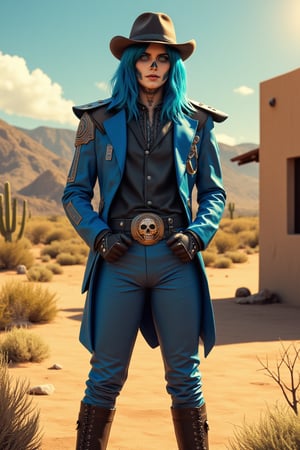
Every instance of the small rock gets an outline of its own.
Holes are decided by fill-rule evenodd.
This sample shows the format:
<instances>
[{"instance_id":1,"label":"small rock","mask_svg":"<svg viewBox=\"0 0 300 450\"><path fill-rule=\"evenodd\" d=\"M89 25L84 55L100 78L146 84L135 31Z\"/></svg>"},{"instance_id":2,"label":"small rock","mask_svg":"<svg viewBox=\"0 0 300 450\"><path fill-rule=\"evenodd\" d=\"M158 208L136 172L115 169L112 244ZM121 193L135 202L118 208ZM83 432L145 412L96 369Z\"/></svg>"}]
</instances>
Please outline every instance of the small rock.
<instances>
[{"instance_id":1,"label":"small rock","mask_svg":"<svg viewBox=\"0 0 300 450\"><path fill-rule=\"evenodd\" d=\"M277 294L271 292L271 291L267 289L263 289L258 292L258 293L237 299L235 303L242 304L263 304L278 303L281 301L280 300Z\"/></svg>"},{"instance_id":2,"label":"small rock","mask_svg":"<svg viewBox=\"0 0 300 450\"><path fill-rule=\"evenodd\" d=\"M240 287L239 289L238 287L235 293L235 297L247 297L251 295L251 294L250 290L246 287Z\"/></svg>"},{"instance_id":3,"label":"small rock","mask_svg":"<svg viewBox=\"0 0 300 450\"><path fill-rule=\"evenodd\" d=\"M51 370L62 370L63 366L62 368L62 365L56 363L54 364L47 369Z\"/></svg>"},{"instance_id":4,"label":"small rock","mask_svg":"<svg viewBox=\"0 0 300 450\"><path fill-rule=\"evenodd\" d=\"M46 384L42 385L38 385L30 388L28 393L31 395L50 395L54 393L55 389L53 385L51 384Z\"/></svg>"},{"instance_id":5,"label":"small rock","mask_svg":"<svg viewBox=\"0 0 300 450\"><path fill-rule=\"evenodd\" d=\"M26 274L26 272L27 270L25 265L18 265L16 269L17 274Z\"/></svg>"}]
</instances>

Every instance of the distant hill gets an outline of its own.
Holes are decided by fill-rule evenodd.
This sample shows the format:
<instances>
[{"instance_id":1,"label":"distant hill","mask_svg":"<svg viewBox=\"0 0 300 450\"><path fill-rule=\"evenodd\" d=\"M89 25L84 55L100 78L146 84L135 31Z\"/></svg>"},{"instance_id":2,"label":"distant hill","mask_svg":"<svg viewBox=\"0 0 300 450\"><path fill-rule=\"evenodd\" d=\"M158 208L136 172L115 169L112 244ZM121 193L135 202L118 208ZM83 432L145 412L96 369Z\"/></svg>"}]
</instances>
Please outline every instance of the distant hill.
<instances>
[{"instance_id":1,"label":"distant hill","mask_svg":"<svg viewBox=\"0 0 300 450\"><path fill-rule=\"evenodd\" d=\"M31 214L60 214L63 212L61 206L57 200L57 191L62 191L66 178L66 174L70 164L69 160L56 154L34 139L27 133L0 120L0 190L3 191L3 186L5 181L9 181L11 184L13 196L19 198L28 200L28 206ZM58 181L52 185L49 183L50 188L42 196L41 189L31 190L30 195L26 195L26 189L45 172L44 180L51 172Z\"/></svg>"},{"instance_id":2,"label":"distant hill","mask_svg":"<svg viewBox=\"0 0 300 450\"><path fill-rule=\"evenodd\" d=\"M14 127L0 119L0 192L3 192L4 181L10 181L12 188L12 195L20 199L27 199L31 215L42 215L63 214L61 203L61 198L67 175L73 155L74 149L75 131L67 129L59 129L47 127L41 127L31 130ZM258 163L252 163L239 166L229 160L258 146L254 144L244 144L236 146L230 146L220 143L220 153L223 170L224 183L227 194L227 200L235 203L236 214L258 214Z\"/></svg>"},{"instance_id":3,"label":"distant hill","mask_svg":"<svg viewBox=\"0 0 300 450\"><path fill-rule=\"evenodd\" d=\"M48 199L55 202L59 204L61 200L62 190L65 184L66 177L58 171L54 171L48 169L40 175L31 183L19 191L19 194L29 197L34 197L42 199Z\"/></svg>"},{"instance_id":4,"label":"distant hill","mask_svg":"<svg viewBox=\"0 0 300 450\"><path fill-rule=\"evenodd\" d=\"M32 130L28 130L21 128L16 128L29 136L36 141L41 144L45 147L50 150L58 156L66 159L70 162L73 156L74 138L75 140L75 131L68 129L58 129L46 127L39 127Z\"/></svg>"}]
</instances>

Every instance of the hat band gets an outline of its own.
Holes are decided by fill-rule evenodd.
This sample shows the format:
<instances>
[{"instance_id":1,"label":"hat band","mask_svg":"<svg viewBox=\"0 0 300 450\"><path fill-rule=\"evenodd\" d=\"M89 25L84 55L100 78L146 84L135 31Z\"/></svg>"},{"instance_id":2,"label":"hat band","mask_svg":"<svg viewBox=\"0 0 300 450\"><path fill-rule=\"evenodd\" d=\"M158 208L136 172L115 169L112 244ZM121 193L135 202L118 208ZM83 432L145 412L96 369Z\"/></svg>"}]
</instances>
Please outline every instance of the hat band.
<instances>
[{"instance_id":1,"label":"hat band","mask_svg":"<svg viewBox=\"0 0 300 450\"><path fill-rule=\"evenodd\" d=\"M173 41L175 40L170 40L170 39L163 35L151 34L146 34L142 35L130 36L130 39L135 40L148 41L152 40L157 41L162 41L171 44L177 44Z\"/></svg>"}]
</instances>

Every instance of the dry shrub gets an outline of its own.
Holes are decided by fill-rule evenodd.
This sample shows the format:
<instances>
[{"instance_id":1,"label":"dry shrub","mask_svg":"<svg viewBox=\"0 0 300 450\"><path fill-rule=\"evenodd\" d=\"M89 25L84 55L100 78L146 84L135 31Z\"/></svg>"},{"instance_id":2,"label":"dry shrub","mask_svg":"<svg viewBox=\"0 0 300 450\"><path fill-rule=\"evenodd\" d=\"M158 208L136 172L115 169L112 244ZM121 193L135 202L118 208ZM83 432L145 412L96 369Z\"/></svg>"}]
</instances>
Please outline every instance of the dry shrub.
<instances>
[{"instance_id":1,"label":"dry shrub","mask_svg":"<svg viewBox=\"0 0 300 450\"><path fill-rule=\"evenodd\" d=\"M34 245L39 243L48 244L54 240L65 240L70 239L77 236L75 231L65 216L53 216L48 218L42 217L36 217L30 220L26 229L26 235Z\"/></svg>"},{"instance_id":2,"label":"dry shrub","mask_svg":"<svg viewBox=\"0 0 300 450\"><path fill-rule=\"evenodd\" d=\"M45 237L44 242L45 244L49 244L54 241L65 241L70 239L71 237L72 239L72 234L69 229L61 228L59 228L52 231Z\"/></svg>"},{"instance_id":3,"label":"dry shrub","mask_svg":"<svg viewBox=\"0 0 300 450\"><path fill-rule=\"evenodd\" d=\"M258 230L259 226L259 221L258 217L240 217L232 220L230 219L222 219L220 224L220 228L227 233L238 234L244 231L254 230Z\"/></svg>"},{"instance_id":4,"label":"dry shrub","mask_svg":"<svg viewBox=\"0 0 300 450\"><path fill-rule=\"evenodd\" d=\"M27 269L34 264L34 257L30 250L30 246L29 241L25 239L20 240L15 242L5 242L1 240L0 247L0 269L4 269L9 270L15 269L19 265L25 265Z\"/></svg>"},{"instance_id":5,"label":"dry shrub","mask_svg":"<svg viewBox=\"0 0 300 450\"><path fill-rule=\"evenodd\" d=\"M219 230L216 234L213 240L218 252L221 253L225 253L226 251L235 250L238 246L238 241L237 236L233 234L227 233L221 230Z\"/></svg>"},{"instance_id":6,"label":"dry shrub","mask_svg":"<svg viewBox=\"0 0 300 450\"><path fill-rule=\"evenodd\" d=\"M67 265L75 265L79 264L80 265L85 263L86 259L83 255L79 254L64 253L60 253L56 258L57 263L64 266Z\"/></svg>"},{"instance_id":7,"label":"dry shrub","mask_svg":"<svg viewBox=\"0 0 300 450\"><path fill-rule=\"evenodd\" d=\"M55 263L49 263L51 264L47 264L46 267L49 270L54 274L57 275L59 275L63 273L63 269L62 268L59 264Z\"/></svg>"},{"instance_id":8,"label":"dry shrub","mask_svg":"<svg viewBox=\"0 0 300 450\"><path fill-rule=\"evenodd\" d=\"M42 265L35 265L30 268L27 272L27 277L29 281L36 282L49 282L52 280L53 276L53 272L51 271L46 267Z\"/></svg>"},{"instance_id":9,"label":"dry shrub","mask_svg":"<svg viewBox=\"0 0 300 450\"><path fill-rule=\"evenodd\" d=\"M228 227L230 227L232 222L236 219L231 219L227 217L223 217L220 222L219 226L219 230L220 229L224 231L227 231Z\"/></svg>"},{"instance_id":10,"label":"dry shrub","mask_svg":"<svg viewBox=\"0 0 300 450\"><path fill-rule=\"evenodd\" d=\"M64 253L77 256L81 256L81 261L87 257L88 253L88 247L84 242L79 239L72 239L67 241L53 241L48 245L45 246L41 251L41 256L48 254L52 258L57 258L58 255Z\"/></svg>"},{"instance_id":11,"label":"dry shrub","mask_svg":"<svg viewBox=\"0 0 300 450\"><path fill-rule=\"evenodd\" d=\"M45 255L41 255L40 259L41 259L42 262L46 263L50 261L51 259L50 255L46 254Z\"/></svg>"},{"instance_id":12,"label":"dry shrub","mask_svg":"<svg viewBox=\"0 0 300 450\"><path fill-rule=\"evenodd\" d=\"M49 356L49 348L47 344L43 342L42 338L38 335L23 328L14 328L6 333L0 345L0 351L2 354L7 356L8 361L15 363L28 362L41 362Z\"/></svg>"},{"instance_id":13,"label":"dry shrub","mask_svg":"<svg viewBox=\"0 0 300 450\"><path fill-rule=\"evenodd\" d=\"M71 239L73 240L66 241L63 246L63 253L70 253L76 255L80 255L86 257L88 256L89 250L88 246L80 239Z\"/></svg>"},{"instance_id":14,"label":"dry shrub","mask_svg":"<svg viewBox=\"0 0 300 450\"><path fill-rule=\"evenodd\" d=\"M31 322L34 323L46 323L52 321L55 317L57 313L56 298L56 294L52 293L39 285L35 285L34 283L17 281L13 280L5 283L2 287L0 293L0 329L4 329L15 324Z\"/></svg>"},{"instance_id":15,"label":"dry shrub","mask_svg":"<svg viewBox=\"0 0 300 450\"><path fill-rule=\"evenodd\" d=\"M254 248L246 247L244 250L247 255L252 255L258 253L259 249L258 248Z\"/></svg>"},{"instance_id":16,"label":"dry shrub","mask_svg":"<svg viewBox=\"0 0 300 450\"><path fill-rule=\"evenodd\" d=\"M213 265L217 257L216 253L215 253L211 251L206 250L202 252L202 255L205 266L208 267Z\"/></svg>"},{"instance_id":17,"label":"dry shrub","mask_svg":"<svg viewBox=\"0 0 300 450\"><path fill-rule=\"evenodd\" d=\"M223 256L218 256L213 265L214 268L219 268L221 269L226 268L230 268L232 265L232 261L230 258Z\"/></svg>"},{"instance_id":18,"label":"dry shrub","mask_svg":"<svg viewBox=\"0 0 300 450\"><path fill-rule=\"evenodd\" d=\"M0 439L0 448L4 450L36 450L41 448L42 437L39 428L39 412L32 404L32 400L27 393L29 389L29 382L18 379L13 380L9 373L7 365L7 361L2 355L0 358L0 406L1 416Z\"/></svg>"},{"instance_id":19,"label":"dry shrub","mask_svg":"<svg viewBox=\"0 0 300 450\"><path fill-rule=\"evenodd\" d=\"M251 231L244 231L239 234L239 237L240 247L245 247L256 248L259 244L259 234L258 230L255 230Z\"/></svg>"},{"instance_id":20,"label":"dry shrub","mask_svg":"<svg viewBox=\"0 0 300 450\"><path fill-rule=\"evenodd\" d=\"M258 217L239 217L241 218L231 219L225 218L221 220L219 229L212 242L216 247L219 253L224 253L237 250L239 248L257 248L259 243L259 224Z\"/></svg>"},{"instance_id":21,"label":"dry shrub","mask_svg":"<svg viewBox=\"0 0 300 450\"><path fill-rule=\"evenodd\" d=\"M229 251L224 254L224 256L230 258L233 263L237 264L244 263L248 261L248 257L247 257L246 253L239 251Z\"/></svg>"},{"instance_id":22,"label":"dry shrub","mask_svg":"<svg viewBox=\"0 0 300 450\"><path fill-rule=\"evenodd\" d=\"M244 421L243 426L235 428L234 438L230 439L228 449L235 450L296 450L300 449L300 418L287 408L276 406L272 410L268 408L266 412L261 416L259 422L256 424L248 424Z\"/></svg>"},{"instance_id":23,"label":"dry shrub","mask_svg":"<svg viewBox=\"0 0 300 450\"><path fill-rule=\"evenodd\" d=\"M43 257L46 255L53 259L54 258L60 253L62 248L63 248L63 244L61 242L57 241L54 241L50 243L52 244L45 245L45 247L41 250L40 255L41 253L41 257Z\"/></svg>"},{"instance_id":24,"label":"dry shrub","mask_svg":"<svg viewBox=\"0 0 300 450\"><path fill-rule=\"evenodd\" d=\"M40 243L44 243L46 237L50 232L53 228L53 225L48 221L44 219L40 219L37 221L30 221L27 226L26 229L26 235L31 242L35 245L39 244Z\"/></svg>"}]
</instances>

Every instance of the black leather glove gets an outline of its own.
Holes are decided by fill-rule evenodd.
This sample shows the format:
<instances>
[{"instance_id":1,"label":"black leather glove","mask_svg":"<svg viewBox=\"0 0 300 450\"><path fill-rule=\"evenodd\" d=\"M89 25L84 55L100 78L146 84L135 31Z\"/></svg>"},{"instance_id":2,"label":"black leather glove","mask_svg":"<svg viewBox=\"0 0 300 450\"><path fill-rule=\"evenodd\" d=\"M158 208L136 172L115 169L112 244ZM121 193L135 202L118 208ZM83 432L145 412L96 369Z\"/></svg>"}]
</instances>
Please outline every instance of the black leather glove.
<instances>
[{"instance_id":1,"label":"black leather glove","mask_svg":"<svg viewBox=\"0 0 300 450\"><path fill-rule=\"evenodd\" d=\"M125 234L119 233L106 232L105 235L101 234L99 238L96 239L95 248L107 262L116 262L119 258L125 254L132 242L131 238Z\"/></svg>"},{"instance_id":2,"label":"black leather glove","mask_svg":"<svg viewBox=\"0 0 300 450\"><path fill-rule=\"evenodd\" d=\"M189 232L178 232L173 235L168 239L167 244L171 249L176 256L183 262L188 262L192 261L197 252L201 249L200 239L196 238L193 233Z\"/></svg>"}]
</instances>

